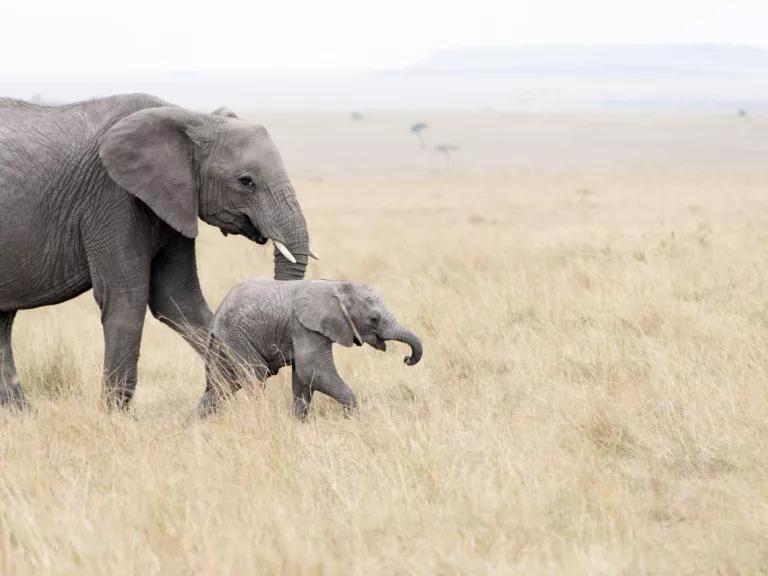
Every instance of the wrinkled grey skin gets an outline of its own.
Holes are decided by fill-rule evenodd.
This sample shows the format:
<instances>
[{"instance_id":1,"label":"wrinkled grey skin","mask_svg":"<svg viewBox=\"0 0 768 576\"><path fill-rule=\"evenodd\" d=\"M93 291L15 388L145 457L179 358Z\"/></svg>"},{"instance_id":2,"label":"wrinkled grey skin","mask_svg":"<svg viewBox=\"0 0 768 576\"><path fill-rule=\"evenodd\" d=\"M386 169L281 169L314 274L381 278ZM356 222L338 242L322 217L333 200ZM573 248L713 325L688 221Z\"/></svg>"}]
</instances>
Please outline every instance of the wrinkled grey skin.
<instances>
[{"instance_id":1,"label":"wrinkled grey skin","mask_svg":"<svg viewBox=\"0 0 768 576\"><path fill-rule=\"evenodd\" d=\"M306 417L313 392L317 390L334 398L349 412L358 405L354 394L338 374L332 357L332 343L348 346L368 344L379 350L386 350L386 340L402 341L411 347L411 355L404 360L407 365L418 364L422 355L422 345L417 336L400 324L375 291L366 285L351 282L315 281L284 282L262 279L251 279L238 284L227 296L212 320L206 359L207 388L198 408L200 416L207 416L215 411L221 400L239 389L243 380L252 375L262 381L278 372L281 367L292 364L293 412L300 420Z\"/></svg>"},{"instance_id":2,"label":"wrinkled grey skin","mask_svg":"<svg viewBox=\"0 0 768 576\"><path fill-rule=\"evenodd\" d=\"M126 406L134 394L141 334L147 305L154 316L181 333L201 354L212 315L201 292L196 269L195 246L199 218L227 233L243 235L261 245L271 238L286 245L298 261L294 265L275 250L275 277L282 279L302 279L309 251L306 223L278 152L265 129L234 118L189 112L151 96L137 94L111 97L59 107L46 107L0 98L0 405L25 406L26 401L16 373L11 346L11 328L16 311L63 302L92 288L101 312L105 344L104 371L105 396L110 406Z\"/></svg>"}]
</instances>

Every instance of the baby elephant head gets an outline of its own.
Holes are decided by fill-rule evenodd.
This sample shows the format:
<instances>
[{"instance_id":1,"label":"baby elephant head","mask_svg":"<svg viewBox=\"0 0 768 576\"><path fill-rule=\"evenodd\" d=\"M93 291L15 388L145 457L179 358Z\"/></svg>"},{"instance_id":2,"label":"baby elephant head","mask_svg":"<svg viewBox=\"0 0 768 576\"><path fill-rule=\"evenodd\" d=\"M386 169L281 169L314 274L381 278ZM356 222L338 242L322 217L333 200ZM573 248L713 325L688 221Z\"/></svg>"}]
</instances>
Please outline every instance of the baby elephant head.
<instances>
[{"instance_id":1,"label":"baby elephant head","mask_svg":"<svg viewBox=\"0 0 768 576\"><path fill-rule=\"evenodd\" d=\"M308 329L322 334L334 342L349 347L354 344L360 346L366 343L379 350L386 351L386 341L391 340L403 342L411 347L411 355L405 358L405 364L416 365L422 357L422 344L417 336L398 322L394 315L387 307L378 293L369 286L350 282L314 281L305 284L297 293L294 299L294 308L296 316L301 324Z\"/></svg>"}]
</instances>

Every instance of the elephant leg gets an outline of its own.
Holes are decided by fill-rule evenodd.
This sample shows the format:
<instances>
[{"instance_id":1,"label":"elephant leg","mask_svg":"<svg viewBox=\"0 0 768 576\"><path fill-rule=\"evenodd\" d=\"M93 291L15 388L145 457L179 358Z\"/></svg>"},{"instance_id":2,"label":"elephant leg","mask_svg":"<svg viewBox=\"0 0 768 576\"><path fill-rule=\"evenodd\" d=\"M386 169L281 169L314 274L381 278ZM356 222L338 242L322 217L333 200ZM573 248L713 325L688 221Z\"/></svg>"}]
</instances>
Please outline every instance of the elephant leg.
<instances>
[{"instance_id":1,"label":"elephant leg","mask_svg":"<svg viewBox=\"0 0 768 576\"><path fill-rule=\"evenodd\" d=\"M348 415L357 410L357 401L353 392L342 379L338 373L333 360L331 341L322 337L315 341L315 345L298 345L295 351L296 356L295 363L298 376L302 383L333 398L343 406L345 413Z\"/></svg>"},{"instance_id":2,"label":"elephant leg","mask_svg":"<svg viewBox=\"0 0 768 576\"><path fill-rule=\"evenodd\" d=\"M313 388L309 385L303 382L298 373L294 363L292 375L293 412L296 417L301 420L306 419L313 394Z\"/></svg>"},{"instance_id":3,"label":"elephant leg","mask_svg":"<svg viewBox=\"0 0 768 576\"><path fill-rule=\"evenodd\" d=\"M205 392L198 405L197 410L198 417L202 419L213 415L218 409L225 396L207 386Z\"/></svg>"},{"instance_id":4,"label":"elephant leg","mask_svg":"<svg viewBox=\"0 0 768 576\"><path fill-rule=\"evenodd\" d=\"M108 407L126 409L134 394L137 381L137 365L139 357L142 332L147 303L146 293L109 295L102 307L102 322L105 345L104 368L104 397Z\"/></svg>"},{"instance_id":5,"label":"elephant leg","mask_svg":"<svg viewBox=\"0 0 768 576\"><path fill-rule=\"evenodd\" d=\"M254 377L264 386L267 379L271 374L263 357L244 339L238 338L229 343L222 342L215 335L211 335L205 356L206 370L206 389L198 407L198 414L202 417L206 417L214 413L222 402L240 389L245 382L251 381Z\"/></svg>"},{"instance_id":6,"label":"elephant leg","mask_svg":"<svg viewBox=\"0 0 768 576\"><path fill-rule=\"evenodd\" d=\"M201 355L205 354L208 327L212 318L212 314L201 291L196 268L194 240L180 236L154 257L151 265L149 305L153 316L182 335L187 342Z\"/></svg>"},{"instance_id":7,"label":"elephant leg","mask_svg":"<svg viewBox=\"0 0 768 576\"><path fill-rule=\"evenodd\" d=\"M8 406L21 409L28 407L28 403L26 399L18 378L16 371L11 343L11 335L12 327L16 312L13 311L9 312L0 312L0 406Z\"/></svg>"},{"instance_id":8,"label":"elephant leg","mask_svg":"<svg viewBox=\"0 0 768 576\"><path fill-rule=\"evenodd\" d=\"M105 403L110 408L127 408L134 394L137 380L137 369L143 325L149 297L149 276L150 260L145 252L131 254L128 242L120 245L116 243L95 249L89 254L89 261L94 297L100 308L104 339L103 392Z\"/></svg>"},{"instance_id":9,"label":"elephant leg","mask_svg":"<svg viewBox=\"0 0 768 576\"><path fill-rule=\"evenodd\" d=\"M199 417L204 418L214 414L224 399L236 392L238 388L237 381L237 376L231 369L229 356L226 352L226 349L216 337L211 334L205 356L206 389L197 409Z\"/></svg>"}]
</instances>

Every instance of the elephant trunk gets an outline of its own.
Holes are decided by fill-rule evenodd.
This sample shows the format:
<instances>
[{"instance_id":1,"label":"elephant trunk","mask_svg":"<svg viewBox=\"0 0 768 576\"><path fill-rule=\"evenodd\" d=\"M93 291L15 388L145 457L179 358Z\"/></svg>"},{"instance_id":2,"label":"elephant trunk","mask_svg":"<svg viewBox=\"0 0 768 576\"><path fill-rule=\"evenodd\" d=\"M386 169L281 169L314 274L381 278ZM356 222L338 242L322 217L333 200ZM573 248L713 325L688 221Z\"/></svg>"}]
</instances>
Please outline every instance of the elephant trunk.
<instances>
[{"instance_id":1,"label":"elephant trunk","mask_svg":"<svg viewBox=\"0 0 768 576\"><path fill-rule=\"evenodd\" d=\"M420 339L411 331L396 322L392 322L381 334L382 339L397 341L407 344L411 349L411 355L405 357L404 361L406 365L412 366L416 364L421 360L423 349Z\"/></svg>"},{"instance_id":2,"label":"elephant trunk","mask_svg":"<svg viewBox=\"0 0 768 576\"><path fill-rule=\"evenodd\" d=\"M307 225L303 213L297 201L290 203L284 213L284 217L279 219L274 226L275 232L267 235L274 241L274 276L276 280L300 280L304 277L310 252Z\"/></svg>"},{"instance_id":3,"label":"elephant trunk","mask_svg":"<svg viewBox=\"0 0 768 576\"><path fill-rule=\"evenodd\" d=\"M274 278L277 280L300 280L304 278L305 273L308 263L309 253L308 242L305 242L303 249L299 243L290 243L287 245L290 252L295 259L295 263L290 261L276 246L274 250Z\"/></svg>"}]
</instances>

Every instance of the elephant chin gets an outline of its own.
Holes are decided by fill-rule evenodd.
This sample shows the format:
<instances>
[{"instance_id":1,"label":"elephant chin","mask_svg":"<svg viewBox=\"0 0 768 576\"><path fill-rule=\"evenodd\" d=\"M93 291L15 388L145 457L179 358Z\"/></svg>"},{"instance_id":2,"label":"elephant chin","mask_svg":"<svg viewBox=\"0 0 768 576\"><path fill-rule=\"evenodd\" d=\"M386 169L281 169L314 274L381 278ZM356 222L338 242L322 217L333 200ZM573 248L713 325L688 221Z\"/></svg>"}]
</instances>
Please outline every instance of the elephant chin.
<instances>
[{"instance_id":1,"label":"elephant chin","mask_svg":"<svg viewBox=\"0 0 768 576\"><path fill-rule=\"evenodd\" d=\"M212 214L201 218L207 223L218 228L223 236L234 235L241 235L258 244L265 245L268 239L251 219L245 216L240 216L234 219L230 218L222 218L217 214Z\"/></svg>"}]
</instances>

